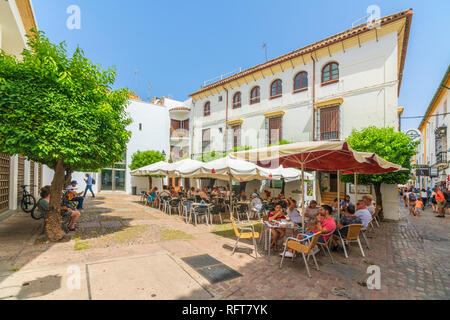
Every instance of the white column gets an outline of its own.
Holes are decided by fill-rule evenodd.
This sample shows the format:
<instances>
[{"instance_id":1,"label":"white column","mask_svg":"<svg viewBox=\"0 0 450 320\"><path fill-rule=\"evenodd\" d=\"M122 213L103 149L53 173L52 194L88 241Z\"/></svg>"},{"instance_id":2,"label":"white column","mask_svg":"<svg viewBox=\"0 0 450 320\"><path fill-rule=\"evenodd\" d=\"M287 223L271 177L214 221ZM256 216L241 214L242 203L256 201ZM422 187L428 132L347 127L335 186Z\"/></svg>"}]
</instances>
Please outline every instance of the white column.
<instances>
[{"instance_id":1,"label":"white column","mask_svg":"<svg viewBox=\"0 0 450 320\"><path fill-rule=\"evenodd\" d=\"M17 208L18 196L18 155L15 155L10 158L10 177L9 198L9 209L14 210L18 209Z\"/></svg>"},{"instance_id":2,"label":"white column","mask_svg":"<svg viewBox=\"0 0 450 320\"><path fill-rule=\"evenodd\" d=\"M28 160L24 160L24 185L29 185L30 183L30 161ZM27 189L29 192L31 191L29 187L27 187Z\"/></svg>"}]
</instances>

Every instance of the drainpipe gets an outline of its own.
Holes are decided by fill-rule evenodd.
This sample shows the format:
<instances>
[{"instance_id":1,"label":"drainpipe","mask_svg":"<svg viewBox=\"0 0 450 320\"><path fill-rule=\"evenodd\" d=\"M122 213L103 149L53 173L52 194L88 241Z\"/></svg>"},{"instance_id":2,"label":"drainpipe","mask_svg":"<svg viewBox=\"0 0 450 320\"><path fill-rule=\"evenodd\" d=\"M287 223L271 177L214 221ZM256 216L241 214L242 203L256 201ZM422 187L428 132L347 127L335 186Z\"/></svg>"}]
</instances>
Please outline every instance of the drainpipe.
<instances>
[{"instance_id":1,"label":"drainpipe","mask_svg":"<svg viewBox=\"0 0 450 320\"><path fill-rule=\"evenodd\" d=\"M312 96L313 102L313 139L311 140L315 141L316 140L315 137L315 117L315 74L316 76L315 67L315 60L311 52L311 58L313 62L313 97Z\"/></svg>"},{"instance_id":2,"label":"drainpipe","mask_svg":"<svg viewBox=\"0 0 450 320\"><path fill-rule=\"evenodd\" d=\"M228 124L227 126L228 120L228 95L228 88L227 90L224 86L224 90L226 91L226 115L225 124L225 128L224 133L225 131L225 148L224 146L225 153L227 152L228 140Z\"/></svg>"}]
</instances>

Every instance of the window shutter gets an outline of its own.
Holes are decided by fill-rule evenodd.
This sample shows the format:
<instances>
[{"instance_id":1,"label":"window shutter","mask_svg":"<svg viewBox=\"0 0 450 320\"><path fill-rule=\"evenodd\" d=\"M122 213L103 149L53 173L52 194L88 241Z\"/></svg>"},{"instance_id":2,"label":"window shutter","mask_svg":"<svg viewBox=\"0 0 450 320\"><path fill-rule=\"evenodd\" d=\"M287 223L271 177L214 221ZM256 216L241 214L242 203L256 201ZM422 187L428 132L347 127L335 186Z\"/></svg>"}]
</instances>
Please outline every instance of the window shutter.
<instances>
[{"instance_id":1,"label":"window shutter","mask_svg":"<svg viewBox=\"0 0 450 320\"><path fill-rule=\"evenodd\" d=\"M320 110L320 139L322 140L339 139L339 106L335 107L331 107L323 108Z\"/></svg>"},{"instance_id":2,"label":"window shutter","mask_svg":"<svg viewBox=\"0 0 450 320\"><path fill-rule=\"evenodd\" d=\"M274 118L269 118L269 144L277 143L280 139L281 141L282 133L282 117L272 117Z\"/></svg>"}]
</instances>

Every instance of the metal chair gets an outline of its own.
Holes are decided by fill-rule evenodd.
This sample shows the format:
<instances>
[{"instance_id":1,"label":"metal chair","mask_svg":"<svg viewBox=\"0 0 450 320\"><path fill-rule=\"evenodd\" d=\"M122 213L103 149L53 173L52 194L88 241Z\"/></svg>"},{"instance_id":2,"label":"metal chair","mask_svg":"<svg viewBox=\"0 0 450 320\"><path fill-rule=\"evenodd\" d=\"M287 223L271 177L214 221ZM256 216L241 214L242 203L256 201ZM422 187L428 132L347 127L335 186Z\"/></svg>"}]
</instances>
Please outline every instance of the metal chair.
<instances>
[{"instance_id":1,"label":"metal chair","mask_svg":"<svg viewBox=\"0 0 450 320\"><path fill-rule=\"evenodd\" d=\"M334 264L335 263L333 257L329 248L331 241L332 236L335 230L334 230L331 232L326 234L322 234L319 238L319 240L317 243L318 247L321 248L326 248L327 251L331 259L332 264ZM320 240L321 238L323 241L322 243ZM328 238L326 241L325 238L328 237Z\"/></svg>"},{"instance_id":2,"label":"metal chair","mask_svg":"<svg viewBox=\"0 0 450 320\"><path fill-rule=\"evenodd\" d=\"M306 236L305 238L301 239L290 237L285 241L283 255L280 264L280 270L282 267L282 263L283 263L286 251L288 248L294 250L294 252L298 252L301 253L307 270L308 277L312 277L309 270L308 261L310 256L312 256L315 264L318 271L320 271L317 261L315 257L314 248L316 245L321 234L321 232L315 233L317 234ZM292 260L294 261L294 256ZM303 244L306 243L307 245ZM308 256L308 258L305 257Z\"/></svg>"},{"instance_id":3,"label":"metal chair","mask_svg":"<svg viewBox=\"0 0 450 320\"><path fill-rule=\"evenodd\" d=\"M214 204L210 210L210 218L211 226L213 223L213 217L214 215L218 215L220 219L220 223L223 224L223 222L221 214L221 210L222 208L220 204Z\"/></svg>"},{"instance_id":4,"label":"metal chair","mask_svg":"<svg viewBox=\"0 0 450 320\"><path fill-rule=\"evenodd\" d=\"M342 228L337 230L343 247L346 258L348 258L348 254L346 248L346 244L344 243L356 242L358 243L363 257L365 257L365 256L360 239L359 240L359 235L363 226L362 224L353 224L345 226ZM344 228L348 228L346 237L343 237L341 232Z\"/></svg>"},{"instance_id":5,"label":"metal chair","mask_svg":"<svg viewBox=\"0 0 450 320\"><path fill-rule=\"evenodd\" d=\"M232 253L232 255L234 254L240 239L252 239L255 251L255 255L257 259L258 256L256 238L260 238L260 234L254 230L254 226L250 224L237 223L235 218L230 216L235 234L237 237Z\"/></svg>"},{"instance_id":6,"label":"metal chair","mask_svg":"<svg viewBox=\"0 0 450 320\"><path fill-rule=\"evenodd\" d=\"M206 224L210 225L209 224L208 221L209 207L206 205L193 205L191 208L191 215L193 215L195 220L195 226L197 226L197 216L204 216L206 220Z\"/></svg>"},{"instance_id":7,"label":"metal chair","mask_svg":"<svg viewBox=\"0 0 450 320\"><path fill-rule=\"evenodd\" d=\"M234 206L234 211L235 215L239 222L240 222L240 216L245 214L245 215L247 218L248 222L250 222L250 219L248 211L248 205L246 204L238 204Z\"/></svg>"},{"instance_id":8,"label":"metal chair","mask_svg":"<svg viewBox=\"0 0 450 320\"><path fill-rule=\"evenodd\" d=\"M183 212L186 218L186 223L188 223L188 218L190 217L190 213L193 201L187 200L185 200L181 202L181 205L183 209Z\"/></svg>"},{"instance_id":9,"label":"metal chair","mask_svg":"<svg viewBox=\"0 0 450 320\"><path fill-rule=\"evenodd\" d=\"M179 212L177 213L180 214L180 207L179 209L180 203L180 199L176 198L175 198L167 201L167 210L170 216L171 214L172 216L172 210L175 209Z\"/></svg>"}]
</instances>

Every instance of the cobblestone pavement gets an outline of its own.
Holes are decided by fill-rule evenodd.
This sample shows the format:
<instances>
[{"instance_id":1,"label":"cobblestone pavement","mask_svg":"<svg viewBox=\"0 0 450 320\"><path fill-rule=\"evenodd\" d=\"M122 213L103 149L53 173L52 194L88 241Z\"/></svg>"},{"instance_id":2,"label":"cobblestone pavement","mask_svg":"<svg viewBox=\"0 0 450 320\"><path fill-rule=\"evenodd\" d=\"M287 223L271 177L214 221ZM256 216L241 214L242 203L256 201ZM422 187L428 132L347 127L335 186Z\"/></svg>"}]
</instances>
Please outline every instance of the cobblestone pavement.
<instances>
[{"instance_id":1,"label":"cobblestone pavement","mask_svg":"<svg viewBox=\"0 0 450 320\"><path fill-rule=\"evenodd\" d=\"M280 257L274 253L269 264L261 245L259 249L260 256L256 260L250 242L242 240L235 254L231 255L235 238L230 224L208 226L202 223L197 226L186 224L184 219L176 214L170 216L152 208L142 206L136 196L117 194L101 194L94 200L88 198L77 232L68 234L67 240L57 243L49 243L41 233L41 222L34 221L24 213L17 213L0 224L0 275L10 274L19 271L73 263L78 263L166 251L182 265L181 258L201 254L208 254L242 274L242 277L211 285L186 264L182 267L189 273L216 299L450 299L450 285L448 275L450 269L449 216L444 219L436 218L429 208L419 217L411 217L404 206L400 207L401 220L397 222L384 222L369 233L370 251L363 242L366 258L362 257L357 245L352 244L349 253L350 258L346 259L342 251L332 253L336 263L332 265L328 256L321 252L317 255L320 271L316 270L310 260L312 278L308 278L302 259L285 259L283 269L279 269ZM367 269L372 264L381 268L381 290L370 290L366 287ZM194 291L187 298L198 296Z\"/></svg>"}]
</instances>

